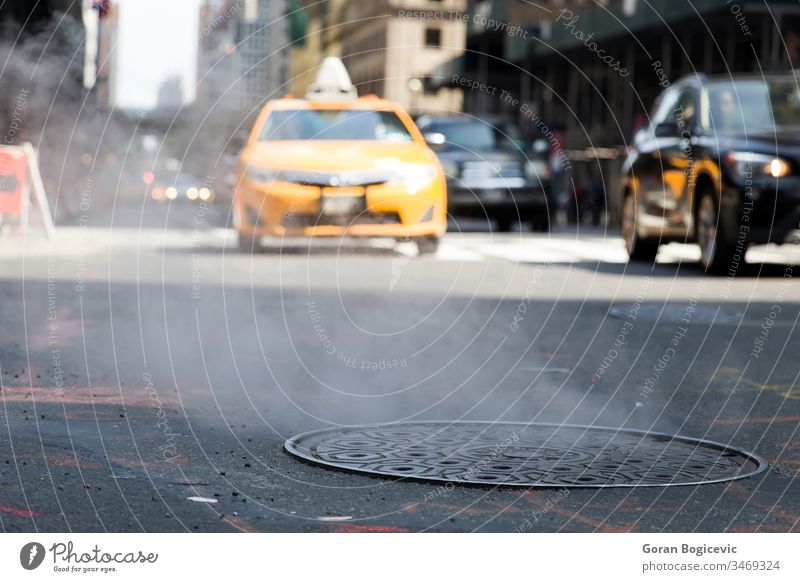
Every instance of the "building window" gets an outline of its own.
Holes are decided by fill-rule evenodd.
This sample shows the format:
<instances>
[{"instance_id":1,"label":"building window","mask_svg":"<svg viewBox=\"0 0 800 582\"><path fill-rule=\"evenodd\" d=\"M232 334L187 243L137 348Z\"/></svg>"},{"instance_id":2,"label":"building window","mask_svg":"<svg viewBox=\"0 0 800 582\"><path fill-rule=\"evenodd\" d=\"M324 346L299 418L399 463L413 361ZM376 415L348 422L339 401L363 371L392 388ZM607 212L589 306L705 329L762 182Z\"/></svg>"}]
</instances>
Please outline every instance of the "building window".
<instances>
[{"instance_id":1,"label":"building window","mask_svg":"<svg viewBox=\"0 0 800 582\"><path fill-rule=\"evenodd\" d=\"M432 48L439 48L441 45L441 29L437 28L425 28L425 46Z\"/></svg>"}]
</instances>

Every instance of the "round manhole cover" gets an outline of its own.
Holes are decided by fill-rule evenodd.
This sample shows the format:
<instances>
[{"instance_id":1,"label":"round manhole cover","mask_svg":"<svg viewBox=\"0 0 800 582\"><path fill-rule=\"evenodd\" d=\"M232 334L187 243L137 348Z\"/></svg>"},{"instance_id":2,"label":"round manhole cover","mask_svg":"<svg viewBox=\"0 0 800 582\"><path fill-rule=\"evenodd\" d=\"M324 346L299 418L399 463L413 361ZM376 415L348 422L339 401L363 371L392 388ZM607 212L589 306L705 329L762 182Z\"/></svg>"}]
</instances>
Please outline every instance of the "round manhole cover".
<instances>
[{"instance_id":1,"label":"round manhole cover","mask_svg":"<svg viewBox=\"0 0 800 582\"><path fill-rule=\"evenodd\" d=\"M646 304L642 305L632 304L621 304L612 306L608 312L610 317L621 319L635 318L645 321L653 321L669 323L677 322L702 323L735 323L740 321L744 313L734 308L688 304Z\"/></svg>"},{"instance_id":2,"label":"round manhole cover","mask_svg":"<svg viewBox=\"0 0 800 582\"><path fill-rule=\"evenodd\" d=\"M666 434L599 427L544 424L471 422L416 422L367 427L328 429L301 434L287 441L285 447L288 452L311 462L335 468L376 475L470 484L536 487L649 487L705 484L745 478L762 472L768 466L760 457L719 443Z\"/></svg>"}]
</instances>

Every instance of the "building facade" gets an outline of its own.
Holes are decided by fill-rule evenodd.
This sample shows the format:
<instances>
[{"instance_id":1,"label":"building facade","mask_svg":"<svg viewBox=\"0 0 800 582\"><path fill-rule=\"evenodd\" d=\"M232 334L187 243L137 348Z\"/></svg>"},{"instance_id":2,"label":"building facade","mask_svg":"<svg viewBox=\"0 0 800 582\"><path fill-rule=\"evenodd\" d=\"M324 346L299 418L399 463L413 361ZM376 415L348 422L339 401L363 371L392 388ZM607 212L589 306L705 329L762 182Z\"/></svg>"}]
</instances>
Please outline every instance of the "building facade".
<instances>
[{"instance_id":1,"label":"building facade","mask_svg":"<svg viewBox=\"0 0 800 582\"><path fill-rule=\"evenodd\" d=\"M518 105L478 90L465 94L465 111L476 114L503 113L518 118L521 125L529 127L532 118L554 136L569 158L573 169L569 183L600 182L604 186L611 216L617 215L619 171L626 149L636 130L647 124L649 112L657 95L667 86L687 74L729 74L789 69L800 60L800 4L790 0L775 0L768 3L757 0L694 0L685 3L672 0L611 0L593 2L562 0L532 3L515 0L469 0L470 26L464 58L455 59L438 68L436 78L442 85L452 84L454 74L504 89L518 97Z\"/></svg>"},{"instance_id":2,"label":"building facade","mask_svg":"<svg viewBox=\"0 0 800 582\"><path fill-rule=\"evenodd\" d=\"M291 52L290 93L295 96L303 96L313 82L322 59L327 56L341 57L341 43L343 16L346 0L329 0L325 2L306 1L297 5L296 10L303 10L306 21L306 26L303 34L293 42Z\"/></svg>"},{"instance_id":3,"label":"building facade","mask_svg":"<svg viewBox=\"0 0 800 582\"><path fill-rule=\"evenodd\" d=\"M279 97L288 91L289 56L289 21L286 15L286 0L242 0L245 6L236 19L235 32L235 52L237 56L237 69L238 77L235 81L241 107L247 109L259 108L266 100Z\"/></svg>"},{"instance_id":4,"label":"building facade","mask_svg":"<svg viewBox=\"0 0 800 582\"><path fill-rule=\"evenodd\" d=\"M436 67L464 54L466 27L464 19L466 0L378 0L367 2L347 2L340 0L330 0L322 3L306 2L311 18L305 45L293 49L297 60L293 69L292 93L302 95L313 79L317 67L325 56L337 56L342 58L360 94L374 94L398 103L414 114L461 111L462 91L458 88L435 86L431 78Z\"/></svg>"},{"instance_id":5,"label":"building facade","mask_svg":"<svg viewBox=\"0 0 800 582\"><path fill-rule=\"evenodd\" d=\"M289 91L290 16L287 12L287 0L206 0L201 7L199 32L198 69L198 108L214 109L215 115L229 117L236 126L243 120L256 116L266 101L283 96Z\"/></svg>"}]
</instances>

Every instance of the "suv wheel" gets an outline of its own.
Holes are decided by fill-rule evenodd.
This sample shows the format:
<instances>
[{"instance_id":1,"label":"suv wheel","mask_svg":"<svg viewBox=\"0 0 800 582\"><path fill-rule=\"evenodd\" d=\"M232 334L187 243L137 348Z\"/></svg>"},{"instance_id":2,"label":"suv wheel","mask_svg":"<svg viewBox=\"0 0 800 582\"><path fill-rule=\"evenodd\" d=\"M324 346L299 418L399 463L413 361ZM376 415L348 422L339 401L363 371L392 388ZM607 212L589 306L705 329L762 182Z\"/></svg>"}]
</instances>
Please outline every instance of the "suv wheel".
<instances>
[{"instance_id":1,"label":"suv wheel","mask_svg":"<svg viewBox=\"0 0 800 582\"><path fill-rule=\"evenodd\" d=\"M659 240L650 240L641 238L638 233L636 227L637 218L636 213L636 200L635 195L631 193L626 196L624 200L622 212L622 222L621 229L627 252L630 260L635 261L641 261L654 262L658 252L659 244Z\"/></svg>"},{"instance_id":2,"label":"suv wheel","mask_svg":"<svg viewBox=\"0 0 800 582\"><path fill-rule=\"evenodd\" d=\"M540 214L535 215L531 217L530 222L530 228L531 232L549 232L550 228L550 220L548 215L546 211L542 211Z\"/></svg>"},{"instance_id":3,"label":"suv wheel","mask_svg":"<svg viewBox=\"0 0 800 582\"><path fill-rule=\"evenodd\" d=\"M512 225L512 220L508 218L501 217L496 218L497 230L499 232L510 232Z\"/></svg>"},{"instance_id":4,"label":"suv wheel","mask_svg":"<svg viewBox=\"0 0 800 582\"><path fill-rule=\"evenodd\" d=\"M713 192L702 192L697 209L696 226L697 241L700 247L701 253L700 261L705 270L709 272L720 273L730 268L733 257L733 247L724 239L719 227L719 206Z\"/></svg>"}]
</instances>

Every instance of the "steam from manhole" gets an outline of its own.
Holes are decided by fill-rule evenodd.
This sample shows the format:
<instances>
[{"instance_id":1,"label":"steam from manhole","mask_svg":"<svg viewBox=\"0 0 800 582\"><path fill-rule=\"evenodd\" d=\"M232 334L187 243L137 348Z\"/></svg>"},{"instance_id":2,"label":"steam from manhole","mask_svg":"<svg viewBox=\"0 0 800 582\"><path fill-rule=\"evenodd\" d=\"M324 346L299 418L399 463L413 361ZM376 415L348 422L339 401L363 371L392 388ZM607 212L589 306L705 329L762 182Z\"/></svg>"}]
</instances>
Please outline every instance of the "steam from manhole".
<instances>
[{"instance_id":1,"label":"steam from manhole","mask_svg":"<svg viewBox=\"0 0 800 582\"><path fill-rule=\"evenodd\" d=\"M767 463L756 455L716 442L666 434L614 428L547 424L470 422L415 422L377 426L328 429L301 434L286 441L285 448L291 454L316 464L366 474L429 481L444 481L462 484L560 488L657 487L719 483L753 476L765 470Z\"/></svg>"},{"instance_id":2,"label":"steam from manhole","mask_svg":"<svg viewBox=\"0 0 800 582\"><path fill-rule=\"evenodd\" d=\"M692 305L688 303L684 305L680 304L645 304L641 305L629 304L620 304L612 306L607 313L611 318L624 319L631 317L631 314L635 314L637 319L644 321L671 323L676 322L707 323L737 323L743 318L743 312L734 308L703 305Z\"/></svg>"}]
</instances>

